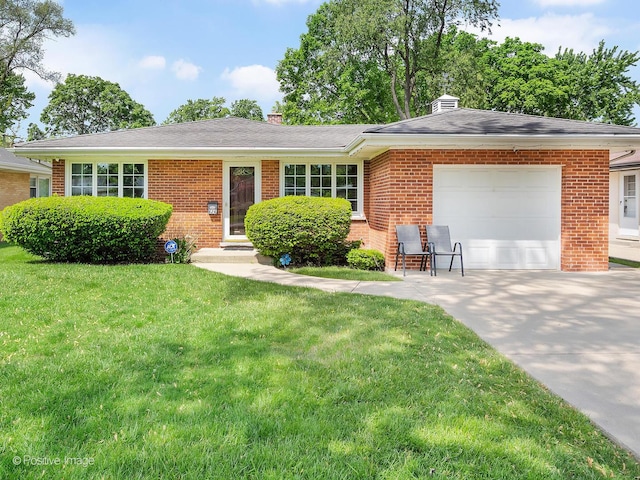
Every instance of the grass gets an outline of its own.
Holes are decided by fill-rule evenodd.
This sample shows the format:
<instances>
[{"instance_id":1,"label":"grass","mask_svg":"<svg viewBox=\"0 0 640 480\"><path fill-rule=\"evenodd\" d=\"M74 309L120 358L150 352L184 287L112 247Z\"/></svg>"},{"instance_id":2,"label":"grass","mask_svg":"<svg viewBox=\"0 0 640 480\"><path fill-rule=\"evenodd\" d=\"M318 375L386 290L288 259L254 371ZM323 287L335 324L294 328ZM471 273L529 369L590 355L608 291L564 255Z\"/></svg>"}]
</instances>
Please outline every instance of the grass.
<instances>
[{"instance_id":1,"label":"grass","mask_svg":"<svg viewBox=\"0 0 640 480\"><path fill-rule=\"evenodd\" d=\"M609 262L623 265L628 266L634 268L640 268L640 262L638 262L631 260L621 259L613 257L609 257Z\"/></svg>"},{"instance_id":2,"label":"grass","mask_svg":"<svg viewBox=\"0 0 640 480\"><path fill-rule=\"evenodd\" d=\"M369 271L354 269L346 267L339 267L334 266L330 267L307 267L293 268L289 269L290 272L302 275L345 280L368 281L402 281L402 279L384 272L378 271Z\"/></svg>"},{"instance_id":3,"label":"grass","mask_svg":"<svg viewBox=\"0 0 640 480\"><path fill-rule=\"evenodd\" d=\"M640 466L624 451L616 447L582 415L551 394L437 307L417 302L286 287L224 276L185 265L98 266L41 263L14 247L0 247L0 478L99 479L204 479L568 479L637 478Z\"/></svg>"}]
</instances>

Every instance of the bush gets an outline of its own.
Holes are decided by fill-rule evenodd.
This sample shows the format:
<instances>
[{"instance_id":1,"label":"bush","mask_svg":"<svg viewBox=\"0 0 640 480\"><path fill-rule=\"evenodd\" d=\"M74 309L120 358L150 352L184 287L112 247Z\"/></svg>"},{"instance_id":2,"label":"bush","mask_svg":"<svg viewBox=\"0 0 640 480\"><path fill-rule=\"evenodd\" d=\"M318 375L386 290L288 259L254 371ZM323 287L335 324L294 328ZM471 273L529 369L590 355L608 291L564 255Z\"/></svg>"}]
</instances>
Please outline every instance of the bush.
<instances>
[{"instance_id":1,"label":"bush","mask_svg":"<svg viewBox=\"0 0 640 480\"><path fill-rule=\"evenodd\" d=\"M377 250L369 249L355 249L348 252L346 257L348 265L352 268L362 270L373 270L384 271L385 265L385 259L383 253Z\"/></svg>"},{"instance_id":2,"label":"bush","mask_svg":"<svg viewBox=\"0 0 640 480\"><path fill-rule=\"evenodd\" d=\"M157 239L165 229L172 212L172 206L161 202L139 199L107 197L54 197L36 198L5 208L0 214L0 228L6 240L17 244L32 253L53 261L93 263L149 262L157 256Z\"/></svg>"},{"instance_id":3,"label":"bush","mask_svg":"<svg viewBox=\"0 0 640 480\"><path fill-rule=\"evenodd\" d=\"M310 265L323 266L344 263L346 253L351 246L345 241L350 229L351 221L351 205L347 200L315 197L288 196L273 199L255 204L248 209L245 219L245 224L247 236L254 246L262 254L273 258L277 261L284 254L290 254L292 265Z\"/></svg>"}]
</instances>

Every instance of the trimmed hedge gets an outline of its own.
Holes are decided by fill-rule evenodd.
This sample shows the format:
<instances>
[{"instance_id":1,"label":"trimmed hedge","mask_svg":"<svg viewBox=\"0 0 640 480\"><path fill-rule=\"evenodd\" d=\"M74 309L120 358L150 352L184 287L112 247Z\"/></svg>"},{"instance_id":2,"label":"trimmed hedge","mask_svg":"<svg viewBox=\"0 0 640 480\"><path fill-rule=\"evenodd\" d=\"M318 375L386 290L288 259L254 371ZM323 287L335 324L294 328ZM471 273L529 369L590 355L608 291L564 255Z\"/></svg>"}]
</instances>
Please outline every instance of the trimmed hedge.
<instances>
[{"instance_id":1,"label":"trimmed hedge","mask_svg":"<svg viewBox=\"0 0 640 480\"><path fill-rule=\"evenodd\" d=\"M136 263L153 261L157 255L157 239L164 231L172 212L172 206L162 202L140 199L83 196L73 197L34 198L5 208L0 215L0 230L7 241L15 243L32 253L53 261L85 263Z\"/></svg>"},{"instance_id":2,"label":"trimmed hedge","mask_svg":"<svg viewBox=\"0 0 640 480\"><path fill-rule=\"evenodd\" d=\"M348 265L352 268L361 270L384 271L385 267L385 261L384 254L378 250L370 249L354 249L349 251L346 256Z\"/></svg>"},{"instance_id":3,"label":"trimmed hedge","mask_svg":"<svg viewBox=\"0 0 640 480\"><path fill-rule=\"evenodd\" d=\"M297 196L286 196L265 201L255 204L248 209L245 219L246 235L261 254L274 258L277 262L282 255L290 255L292 265L326 265L345 264L345 255L351 247L346 239L350 229L352 212L350 203L344 199Z\"/></svg>"}]
</instances>

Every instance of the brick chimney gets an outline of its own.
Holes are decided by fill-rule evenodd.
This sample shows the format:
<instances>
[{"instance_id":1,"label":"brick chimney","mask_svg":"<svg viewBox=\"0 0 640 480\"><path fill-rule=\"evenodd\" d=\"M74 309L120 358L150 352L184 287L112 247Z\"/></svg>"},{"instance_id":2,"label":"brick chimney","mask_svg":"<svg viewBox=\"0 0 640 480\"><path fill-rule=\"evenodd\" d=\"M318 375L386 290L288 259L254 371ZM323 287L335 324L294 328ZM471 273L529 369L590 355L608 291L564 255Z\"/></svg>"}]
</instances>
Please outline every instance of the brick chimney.
<instances>
[{"instance_id":1,"label":"brick chimney","mask_svg":"<svg viewBox=\"0 0 640 480\"><path fill-rule=\"evenodd\" d=\"M267 114L267 123L275 125L281 125L282 123L283 118L282 113L281 113L272 112Z\"/></svg>"}]
</instances>

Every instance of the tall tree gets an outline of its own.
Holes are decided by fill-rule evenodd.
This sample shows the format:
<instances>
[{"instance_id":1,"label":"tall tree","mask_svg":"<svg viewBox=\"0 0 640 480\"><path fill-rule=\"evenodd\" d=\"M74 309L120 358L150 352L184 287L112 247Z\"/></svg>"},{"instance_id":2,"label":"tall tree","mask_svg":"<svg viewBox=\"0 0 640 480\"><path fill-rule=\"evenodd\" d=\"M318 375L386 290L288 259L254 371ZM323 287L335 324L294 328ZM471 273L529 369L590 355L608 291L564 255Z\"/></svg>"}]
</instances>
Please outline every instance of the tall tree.
<instances>
[{"instance_id":1,"label":"tall tree","mask_svg":"<svg viewBox=\"0 0 640 480\"><path fill-rule=\"evenodd\" d=\"M630 125L634 124L633 109L640 101L640 86L629 77L629 69L637 64L640 57L640 52L619 51L618 47L606 48L603 42L589 55L568 50L560 51L552 58L543 53L544 47L540 44L524 42L517 38L508 38L501 44L492 46L485 55L486 99L486 107L502 111L549 116L572 119Z\"/></svg>"},{"instance_id":2,"label":"tall tree","mask_svg":"<svg viewBox=\"0 0 640 480\"><path fill-rule=\"evenodd\" d=\"M485 73L487 77L487 107L501 111L538 115L561 116L569 97L569 84L562 62L543 54L544 47L540 44L524 42L517 38L507 38L502 44L491 47L485 57L486 62Z\"/></svg>"},{"instance_id":3,"label":"tall tree","mask_svg":"<svg viewBox=\"0 0 640 480\"><path fill-rule=\"evenodd\" d=\"M589 56L583 53L577 54L570 50L559 51L555 58L564 65L564 71L570 86L568 98L563 116L582 120L593 120L622 125L632 125L636 122L633 113L634 107L640 103L640 85L629 76L629 69L637 65L640 58L640 52L632 52L619 50L617 46L606 48L602 40Z\"/></svg>"},{"instance_id":4,"label":"tall tree","mask_svg":"<svg viewBox=\"0 0 640 480\"><path fill-rule=\"evenodd\" d=\"M0 62L3 68L0 72L0 85L4 84L5 79L13 72L20 69L31 70L45 80L58 80L58 74L46 70L42 64L44 52L42 46L44 39L54 37L68 37L75 33L73 22L63 17L63 8L56 2L52 0L0 0Z\"/></svg>"},{"instance_id":5,"label":"tall tree","mask_svg":"<svg viewBox=\"0 0 640 480\"><path fill-rule=\"evenodd\" d=\"M152 114L139 103L134 101L118 84L97 77L69 74L66 78L64 83L58 83L49 96L49 103L42 112L40 119L45 126L48 134L52 136L60 136L103 132L121 129L142 127L156 125Z\"/></svg>"},{"instance_id":6,"label":"tall tree","mask_svg":"<svg viewBox=\"0 0 640 480\"><path fill-rule=\"evenodd\" d=\"M35 94L28 91L25 85L25 79L22 75L11 73L3 77L5 78L0 85L0 132L5 133L10 132L14 134L13 129L19 122L27 117L27 111L33 104L35 98Z\"/></svg>"},{"instance_id":7,"label":"tall tree","mask_svg":"<svg viewBox=\"0 0 640 480\"><path fill-rule=\"evenodd\" d=\"M300 49L289 49L276 69L285 97L285 118L290 119L286 103L291 102L317 110L317 122L335 121L336 112L341 118L359 116L362 110L375 121L381 117L389 117L388 109L376 112L372 105L386 105L389 98L396 118L405 119L428 112L429 104L424 98L433 99L442 87L432 91L419 90L425 87L434 88L443 72L443 47L449 28L463 22L487 30L497 16L498 2L493 0L332 0L321 6L317 12L308 19L308 33L302 36ZM309 121L312 112L308 112L302 119Z\"/></svg>"},{"instance_id":8,"label":"tall tree","mask_svg":"<svg viewBox=\"0 0 640 480\"><path fill-rule=\"evenodd\" d=\"M222 97L214 97L210 100L206 99L188 100L187 102L171 112L163 124L169 124L180 123L211 119L220 118L230 115L229 109L225 107L226 99Z\"/></svg>"},{"instance_id":9,"label":"tall tree","mask_svg":"<svg viewBox=\"0 0 640 480\"><path fill-rule=\"evenodd\" d=\"M231 116L249 119L259 121L264 121L264 116L261 108L255 100L243 99L232 102L230 112Z\"/></svg>"}]
</instances>

